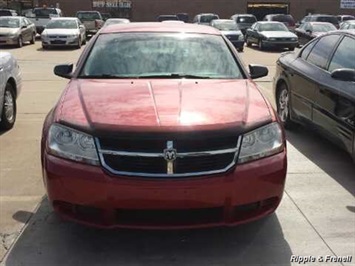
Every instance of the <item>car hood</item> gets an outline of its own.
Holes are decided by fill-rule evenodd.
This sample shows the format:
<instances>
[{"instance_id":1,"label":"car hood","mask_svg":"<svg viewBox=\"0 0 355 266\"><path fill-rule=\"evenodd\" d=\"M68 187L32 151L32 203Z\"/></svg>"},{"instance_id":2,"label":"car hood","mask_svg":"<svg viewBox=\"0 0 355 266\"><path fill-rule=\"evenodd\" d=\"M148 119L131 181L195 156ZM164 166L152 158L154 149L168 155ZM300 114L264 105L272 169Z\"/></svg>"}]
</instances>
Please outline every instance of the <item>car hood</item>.
<instances>
[{"instance_id":1,"label":"car hood","mask_svg":"<svg viewBox=\"0 0 355 266\"><path fill-rule=\"evenodd\" d=\"M236 31L222 31L220 32L224 35L240 35L243 33L239 30L234 30Z\"/></svg>"},{"instance_id":2,"label":"car hood","mask_svg":"<svg viewBox=\"0 0 355 266\"><path fill-rule=\"evenodd\" d=\"M42 34L47 35L67 35L78 34L79 32L79 30L77 29L45 29Z\"/></svg>"},{"instance_id":3,"label":"car hood","mask_svg":"<svg viewBox=\"0 0 355 266\"><path fill-rule=\"evenodd\" d=\"M13 34L17 34L19 33L19 29L17 28L8 28L0 27L0 34L8 35Z\"/></svg>"},{"instance_id":4,"label":"car hood","mask_svg":"<svg viewBox=\"0 0 355 266\"><path fill-rule=\"evenodd\" d=\"M199 129L204 130L234 127L238 127L242 130L249 130L272 120L273 116L270 107L253 82L249 80L196 80L186 79L178 80L174 79L136 80L102 80L74 79L68 85L56 110L57 114L55 120L57 122L73 126L88 132L98 131L135 130L153 131L166 130L182 130Z\"/></svg>"},{"instance_id":5,"label":"car hood","mask_svg":"<svg viewBox=\"0 0 355 266\"><path fill-rule=\"evenodd\" d=\"M286 31L263 31L259 33L261 34L268 38L276 38L280 37L285 38L295 38L298 36L294 34L294 33Z\"/></svg>"}]
</instances>

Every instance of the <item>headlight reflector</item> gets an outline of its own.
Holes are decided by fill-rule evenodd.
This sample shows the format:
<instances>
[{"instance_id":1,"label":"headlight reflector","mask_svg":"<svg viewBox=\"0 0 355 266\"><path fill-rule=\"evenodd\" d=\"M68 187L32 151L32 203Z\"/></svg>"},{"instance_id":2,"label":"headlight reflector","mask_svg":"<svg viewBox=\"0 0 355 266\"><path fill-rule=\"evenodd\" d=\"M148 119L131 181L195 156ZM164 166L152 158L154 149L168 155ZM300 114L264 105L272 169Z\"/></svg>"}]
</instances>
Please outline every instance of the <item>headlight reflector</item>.
<instances>
[{"instance_id":1,"label":"headlight reflector","mask_svg":"<svg viewBox=\"0 0 355 266\"><path fill-rule=\"evenodd\" d=\"M99 165L99 160L93 137L85 133L57 124L53 124L50 128L48 136L48 146L50 153L57 156L68 159L84 163L95 165Z\"/></svg>"},{"instance_id":2,"label":"headlight reflector","mask_svg":"<svg viewBox=\"0 0 355 266\"><path fill-rule=\"evenodd\" d=\"M239 156L238 163L244 163L250 161L255 160L275 154L281 152L284 148L282 133L282 129L278 123L274 122L245 134L243 137L243 139Z\"/></svg>"}]
</instances>

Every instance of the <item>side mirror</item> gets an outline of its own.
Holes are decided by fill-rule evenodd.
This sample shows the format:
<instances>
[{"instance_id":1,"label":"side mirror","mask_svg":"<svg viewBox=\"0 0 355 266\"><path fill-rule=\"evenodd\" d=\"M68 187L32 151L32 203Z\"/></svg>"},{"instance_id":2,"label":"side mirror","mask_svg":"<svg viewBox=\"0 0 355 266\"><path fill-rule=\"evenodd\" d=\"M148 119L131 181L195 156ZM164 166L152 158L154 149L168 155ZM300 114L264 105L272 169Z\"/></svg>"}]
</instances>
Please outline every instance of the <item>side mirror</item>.
<instances>
[{"instance_id":1,"label":"side mirror","mask_svg":"<svg viewBox=\"0 0 355 266\"><path fill-rule=\"evenodd\" d=\"M26 29L27 27L28 26L24 25L20 28L22 29Z\"/></svg>"},{"instance_id":2,"label":"side mirror","mask_svg":"<svg viewBox=\"0 0 355 266\"><path fill-rule=\"evenodd\" d=\"M312 31L311 30L307 30L305 31L309 34L312 34Z\"/></svg>"},{"instance_id":3,"label":"side mirror","mask_svg":"<svg viewBox=\"0 0 355 266\"><path fill-rule=\"evenodd\" d=\"M55 66L54 70L54 74L60 77L66 78L69 79L72 77L73 65L74 64L61 64L63 65L59 65Z\"/></svg>"},{"instance_id":4,"label":"side mirror","mask_svg":"<svg viewBox=\"0 0 355 266\"><path fill-rule=\"evenodd\" d=\"M341 69L337 69L332 72L331 75L332 78L335 79L343 81L350 81L355 82L355 70L353 69L343 68Z\"/></svg>"},{"instance_id":5,"label":"side mirror","mask_svg":"<svg viewBox=\"0 0 355 266\"><path fill-rule=\"evenodd\" d=\"M249 70L251 78L254 79L255 79L269 75L268 74L268 68L264 66L260 65L252 64L249 65Z\"/></svg>"}]
</instances>

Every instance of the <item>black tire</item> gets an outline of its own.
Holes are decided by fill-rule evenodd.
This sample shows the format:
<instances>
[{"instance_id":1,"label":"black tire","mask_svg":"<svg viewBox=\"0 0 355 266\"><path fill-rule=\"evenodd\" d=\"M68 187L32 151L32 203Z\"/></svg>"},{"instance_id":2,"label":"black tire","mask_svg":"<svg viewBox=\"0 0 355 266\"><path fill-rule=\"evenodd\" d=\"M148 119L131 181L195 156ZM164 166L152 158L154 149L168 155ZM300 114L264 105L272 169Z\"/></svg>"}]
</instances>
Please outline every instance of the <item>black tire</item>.
<instances>
[{"instance_id":1,"label":"black tire","mask_svg":"<svg viewBox=\"0 0 355 266\"><path fill-rule=\"evenodd\" d=\"M23 41L22 36L19 36L17 44L18 49L19 48L23 47Z\"/></svg>"},{"instance_id":2,"label":"black tire","mask_svg":"<svg viewBox=\"0 0 355 266\"><path fill-rule=\"evenodd\" d=\"M43 44L42 43L42 48L43 50L47 50L48 48L48 46Z\"/></svg>"},{"instance_id":3,"label":"black tire","mask_svg":"<svg viewBox=\"0 0 355 266\"><path fill-rule=\"evenodd\" d=\"M243 46L242 48L238 48L237 51L239 52L243 52L244 50Z\"/></svg>"},{"instance_id":4,"label":"black tire","mask_svg":"<svg viewBox=\"0 0 355 266\"><path fill-rule=\"evenodd\" d=\"M36 39L36 35L34 32L32 35L32 39L30 40L30 44L35 44Z\"/></svg>"},{"instance_id":5,"label":"black tire","mask_svg":"<svg viewBox=\"0 0 355 266\"><path fill-rule=\"evenodd\" d=\"M8 82L5 87L4 100L2 110L0 125L0 129L4 130L8 130L12 128L13 127L16 120L16 112L17 108L16 103L15 91L12 85ZM8 111L11 110L7 108L12 108L12 111Z\"/></svg>"},{"instance_id":6,"label":"black tire","mask_svg":"<svg viewBox=\"0 0 355 266\"><path fill-rule=\"evenodd\" d=\"M290 46L289 51L294 51L295 49L295 47L291 47Z\"/></svg>"},{"instance_id":7,"label":"black tire","mask_svg":"<svg viewBox=\"0 0 355 266\"><path fill-rule=\"evenodd\" d=\"M85 35L82 43L84 45L86 45L87 42L86 37Z\"/></svg>"},{"instance_id":8,"label":"black tire","mask_svg":"<svg viewBox=\"0 0 355 266\"><path fill-rule=\"evenodd\" d=\"M79 35L78 44L76 47L77 49L81 49L82 43L81 37Z\"/></svg>"},{"instance_id":9,"label":"black tire","mask_svg":"<svg viewBox=\"0 0 355 266\"><path fill-rule=\"evenodd\" d=\"M260 39L258 43L259 50L261 50L261 51L265 49L264 45L261 39Z\"/></svg>"},{"instance_id":10,"label":"black tire","mask_svg":"<svg viewBox=\"0 0 355 266\"><path fill-rule=\"evenodd\" d=\"M282 82L277 88L276 100L277 112L280 119L285 128L289 129L293 127L294 125L295 124L291 121L290 114L291 110L290 103L290 96L288 86L284 83Z\"/></svg>"},{"instance_id":11,"label":"black tire","mask_svg":"<svg viewBox=\"0 0 355 266\"><path fill-rule=\"evenodd\" d=\"M250 42L248 37L246 37L246 45L247 47L251 47L252 45L252 43Z\"/></svg>"}]
</instances>

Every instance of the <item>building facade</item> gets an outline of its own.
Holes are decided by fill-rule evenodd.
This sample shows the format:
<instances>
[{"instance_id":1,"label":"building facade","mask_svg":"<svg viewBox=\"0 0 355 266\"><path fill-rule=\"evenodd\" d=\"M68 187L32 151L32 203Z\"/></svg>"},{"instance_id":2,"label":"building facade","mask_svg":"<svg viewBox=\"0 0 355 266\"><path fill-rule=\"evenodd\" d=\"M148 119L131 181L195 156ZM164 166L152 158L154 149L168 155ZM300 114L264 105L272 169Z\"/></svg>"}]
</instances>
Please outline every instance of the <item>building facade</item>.
<instances>
[{"instance_id":1,"label":"building facade","mask_svg":"<svg viewBox=\"0 0 355 266\"><path fill-rule=\"evenodd\" d=\"M355 0L23 0L0 0L0 4L14 5L18 6L26 2L26 7L30 1L35 6L39 6L46 5L61 8L66 16L73 16L79 10L97 10L102 12L109 13L117 17L121 16L128 17L134 21L154 21L158 15L167 14L188 13L190 22L197 13L211 12L216 13L222 18L228 18L232 15L238 13L254 13L260 20L265 14L272 13L287 13L292 14L297 21L309 13L344 14L348 14L355 15Z\"/></svg>"}]
</instances>

